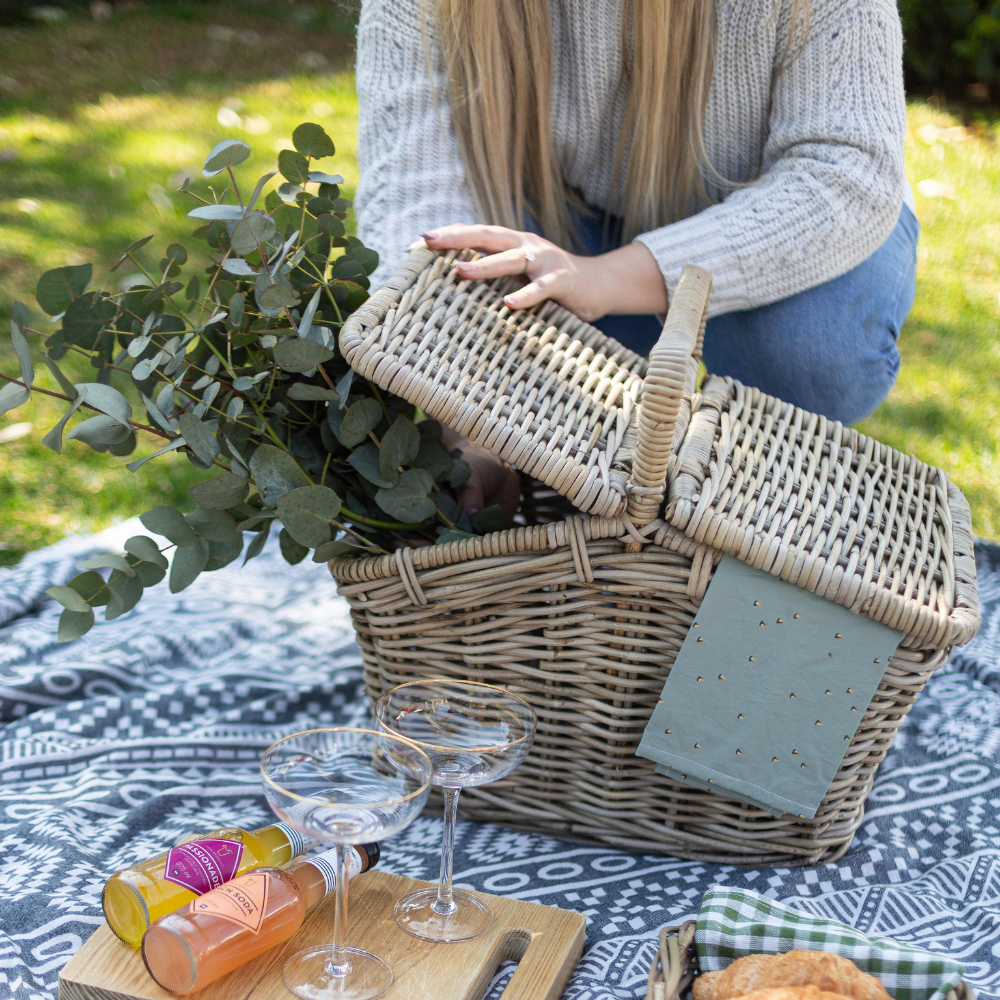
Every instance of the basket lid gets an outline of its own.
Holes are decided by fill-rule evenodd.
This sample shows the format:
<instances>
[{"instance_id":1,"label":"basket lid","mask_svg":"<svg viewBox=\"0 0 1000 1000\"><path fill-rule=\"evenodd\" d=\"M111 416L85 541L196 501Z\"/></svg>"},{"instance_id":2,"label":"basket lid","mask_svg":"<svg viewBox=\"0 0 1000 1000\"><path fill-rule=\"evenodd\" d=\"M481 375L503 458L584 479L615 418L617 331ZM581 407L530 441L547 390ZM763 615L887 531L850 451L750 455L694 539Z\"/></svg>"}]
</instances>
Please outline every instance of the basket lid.
<instances>
[{"instance_id":1,"label":"basket lid","mask_svg":"<svg viewBox=\"0 0 1000 1000\"><path fill-rule=\"evenodd\" d=\"M484 448L561 493L582 512L615 517L625 509L630 469L627 459L634 445L637 406L648 362L550 300L533 309L513 311L503 304L503 295L516 287L512 278L473 282L461 279L453 265L456 259L474 259L477 254L414 249L389 279L345 324L339 340L343 355L354 370L383 389L400 396Z\"/></svg>"},{"instance_id":2,"label":"basket lid","mask_svg":"<svg viewBox=\"0 0 1000 1000\"><path fill-rule=\"evenodd\" d=\"M710 376L695 393L711 277L700 268L685 267L662 333L647 361L553 302L513 312L502 301L518 279L462 280L453 265L456 259L474 259L470 251L440 253L425 248L414 250L379 290L345 322L340 337L341 352L355 370L563 495L582 512L621 520L621 534L666 544L667 534L723 552L905 633L904 646L940 648L969 641L979 624L971 518L964 497L943 472L827 419L724 378ZM432 557L422 549L414 558L421 564ZM456 560L465 543L453 542Z\"/></svg>"}]
</instances>

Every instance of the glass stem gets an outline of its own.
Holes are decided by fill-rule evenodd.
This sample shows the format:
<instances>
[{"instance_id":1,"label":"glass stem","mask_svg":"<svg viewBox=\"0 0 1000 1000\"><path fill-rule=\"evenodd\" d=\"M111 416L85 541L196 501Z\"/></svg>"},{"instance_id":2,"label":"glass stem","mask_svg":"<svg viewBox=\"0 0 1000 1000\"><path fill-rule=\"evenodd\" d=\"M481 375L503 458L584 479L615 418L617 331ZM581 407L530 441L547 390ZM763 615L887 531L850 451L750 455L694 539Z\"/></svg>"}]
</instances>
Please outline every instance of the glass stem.
<instances>
[{"instance_id":1,"label":"glass stem","mask_svg":"<svg viewBox=\"0 0 1000 1000\"><path fill-rule=\"evenodd\" d=\"M337 843L336 848L336 872L335 907L332 948L333 954L331 963L327 967L327 971L332 975L340 977L346 976L351 970L347 954L346 935L348 904L348 878L349 846Z\"/></svg>"},{"instance_id":2,"label":"glass stem","mask_svg":"<svg viewBox=\"0 0 1000 1000\"><path fill-rule=\"evenodd\" d=\"M458 800L461 788L442 787L444 802L444 833L442 846L440 872L437 898L432 905L435 912L444 915L452 913L457 909L452 890L453 861Z\"/></svg>"}]
</instances>

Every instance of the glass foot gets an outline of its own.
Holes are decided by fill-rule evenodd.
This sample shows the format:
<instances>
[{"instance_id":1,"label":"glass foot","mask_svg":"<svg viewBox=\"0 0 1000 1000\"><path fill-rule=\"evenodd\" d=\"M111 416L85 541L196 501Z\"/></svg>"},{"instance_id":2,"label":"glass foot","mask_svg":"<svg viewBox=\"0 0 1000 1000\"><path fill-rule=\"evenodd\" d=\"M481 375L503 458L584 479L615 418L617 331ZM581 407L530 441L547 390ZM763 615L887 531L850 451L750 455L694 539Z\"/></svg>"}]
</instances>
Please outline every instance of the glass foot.
<instances>
[{"instance_id":1,"label":"glass foot","mask_svg":"<svg viewBox=\"0 0 1000 1000\"><path fill-rule=\"evenodd\" d=\"M372 1000L385 992L392 985L393 975L390 966L377 956L358 948L346 948L349 966L345 974L338 975L333 972L333 949L329 946L318 946L295 953L284 965L283 975L286 986L297 996L306 1000Z\"/></svg>"},{"instance_id":2,"label":"glass foot","mask_svg":"<svg viewBox=\"0 0 1000 1000\"><path fill-rule=\"evenodd\" d=\"M394 920L400 928L415 937L438 942L457 942L477 937L489 929L494 920L494 914L489 905L462 889L453 889L454 910L446 914L438 913L435 908L437 888L415 891L399 899L394 908Z\"/></svg>"}]
</instances>

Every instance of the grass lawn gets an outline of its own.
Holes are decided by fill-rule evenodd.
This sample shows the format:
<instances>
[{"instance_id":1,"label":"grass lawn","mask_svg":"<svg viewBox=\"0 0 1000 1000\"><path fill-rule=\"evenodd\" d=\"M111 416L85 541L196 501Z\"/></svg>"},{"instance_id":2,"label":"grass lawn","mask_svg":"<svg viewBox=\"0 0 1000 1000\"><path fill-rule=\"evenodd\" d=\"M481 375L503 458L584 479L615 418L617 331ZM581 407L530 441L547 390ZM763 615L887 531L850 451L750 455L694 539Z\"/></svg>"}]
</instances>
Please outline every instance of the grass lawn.
<instances>
[{"instance_id":1,"label":"grass lawn","mask_svg":"<svg viewBox=\"0 0 1000 1000\"><path fill-rule=\"evenodd\" d=\"M198 179L203 156L218 139L237 136L250 143L255 155L238 169L241 185L271 168L297 122L321 121L339 146L328 168L345 175L348 197L356 181L351 39L345 25L305 4L219 3L204 1L138 4L97 23L79 14L54 25L0 28L0 313L5 325L14 298L30 305L34 322L46 322L33 302L36 277L48 267L91 261L99 280L125 244L155 231L147 258L154 265L166 244L193 230L177 188L186 173ZM899 382L886 403L862 425L863 430L945 468L970 498L977 533L1000 539L1000 343L994 333L1000 313L1000 271L993 247L1000 236L1000 122L983 112L975 119L918 102L911 104L907 154L922 224L917 302L901 340L903 364ZM40 444L64 405L37 397L0 419L0 564L71 532L95 530L162 502L184 502L185 489L205 475L177 456L161 458L131 475L123 462L68 441L61 459ZM5 336L0 339L0 369L13 375L17 368ZM140 441L136 455L152 452L152 441ZM31 423L30 432L18 438L15 426ZM45 370L36 384L54 389Z\"/></svg>"}]
</instances>

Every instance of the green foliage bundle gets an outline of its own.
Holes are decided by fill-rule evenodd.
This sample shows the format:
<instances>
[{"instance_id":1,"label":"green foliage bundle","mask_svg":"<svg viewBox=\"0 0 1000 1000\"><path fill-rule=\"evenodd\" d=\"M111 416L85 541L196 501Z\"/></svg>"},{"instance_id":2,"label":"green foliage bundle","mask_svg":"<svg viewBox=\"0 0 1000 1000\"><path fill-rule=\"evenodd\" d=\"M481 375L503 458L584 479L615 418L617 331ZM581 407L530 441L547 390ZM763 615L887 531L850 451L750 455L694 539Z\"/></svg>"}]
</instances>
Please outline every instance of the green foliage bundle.
<instances>
[{"instance_id":1,"label":"green foliage bundle","mask_svg":"<svg viewBox=\"0 0 1000 1000\"><path fill-rule=\"evenodd\" d=\"M334 155L334 144L321 126L305 122L293 132L293 146L277 157L283 183L256 207L273 173L264 174L248 197L238 188L232 168L250 156L250 147L235 138L218 143L205 160L203 176L226 178L226 187L210 201L182 188L198 205L187 214L201 223L192 235L206 242L211 263L202 273L182 274L190 256L182 244L168 245L155 271L145 269L136 253L152 236L128 246L103 287L91 288L91 264L59 268L44 273L37 284L37 303L60 327L45 336L29 328L27 309L17 302L10 331L21 378L1 375L0 414L29 400L36 374L26 333L44 337L42 359L60 385L69 408L43 442L58 453L69 438L117 456L133 453L138 429L163 439L159 451L127 464L130 470L180 448L196 467L217 473L191 489L197 508L186 514L162 505L140 515L146 529L170 540L163 549L148 535L127 541L124 555L99 556L82 564L80 576L47 592L64 606L58 636L64 642L82 636L95 622L94 608L105 607L108 620L124 614L169 571L170 591L184 590L203 572L225 567L244 552L244 534L250 534L243 562L259 554L276 525L282 553L292 565L310 554L317 563L342 554L383 554L403 543L448 541L508 525L499 507L467 515L455 494L470 474L459 452L445 449L439 424L355 375L337 351L335 335L347 316L364 302L378 255L344 230L349 203L340 194L341 177L318 170L315 162ZM72 385L57 364L69 350L90 358L94 379ZM115 271L128 260L146 277L121 291L113 285ZM129 397L141 399L147 420L135 420ZM90 414L66 431L70 418ZM163 553L175 547L170 564Z\"/></svg>"},{"instance_id":2,"label":"green foliage bundle","mask_svg":"<svg viewBox=\"0 0 1000 1000\"><path fill-rule=\"evenodd\" d=\"M905 63L910 83L935 86L958 93L961 88L977 83L992 88L1000 82L1000 3L995 0L900 0L899 6L905 40Z\"/></svg>"}]
</instances>

